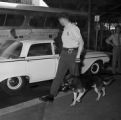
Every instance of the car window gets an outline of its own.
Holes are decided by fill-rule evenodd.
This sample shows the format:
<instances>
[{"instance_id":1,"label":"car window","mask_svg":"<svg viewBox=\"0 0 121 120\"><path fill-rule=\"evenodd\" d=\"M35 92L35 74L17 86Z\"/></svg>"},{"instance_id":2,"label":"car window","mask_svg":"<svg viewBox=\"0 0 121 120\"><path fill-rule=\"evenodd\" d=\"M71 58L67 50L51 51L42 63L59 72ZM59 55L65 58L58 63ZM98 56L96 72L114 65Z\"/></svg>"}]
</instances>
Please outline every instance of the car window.
<instances>
[{"instance_id":1,"label":"car window","mask_svg":"<svg viewBox=\"0 0 121 120\"><path fill-rule=\"evenodd\" d=\"M20 14L16 14L10 13L11 14L7 13L0 13L0 26L20 26L24 23L25 17L25 16Z\"/></svg>"},{"instance_id":2,"label":"car window","mask_svg":"<svg viewBox=\"0 0 121 120\"><path fill-rule=\"evenodd\" d=\"M24 20L24 16L23 15L15 14L7 14L7 17L5 22L5 26L21 26L23 24Z\"/></svg>"},{"instance_id":3,"label":"car window","mask_svg":"<svg viewBox=\"0 0 121 120\"><path fill-rule=\"evenodd\" d=\"M46 18L45 25L44 27L47 28L58 28L60 24L59 25L58 18L53 16L49 16Z\"/></svg>"},{"instance_id":4,"label":"car window","mask_svg":"<svg viewBox=\"0 0 121 120\"><path fill-rule=\"evenodd\" d=\"M5 17L6 19L6 14L0 14L0 26L3 26L4 25Z\"/></svg>"},{"instance_id":5,"label":"car window","mask_svg":"<svg viewBox=\"0 0 121 120\"><path fill-rule=\"evenodd\" d=\"M6 40L0 43L0 57L2 53L10 46L16 41L14 40Z\"/></svg>"},{"instance_id":6,"label":"car window","mask_svg":"<svg viewBox=\"0 0 121 120\"><path fill-rule=\"evenodd\" d=\"M48 55L52 55L51 43L41 43L39 44L35 44L30 47L28 54L28 56L39 56Z\"/></svg>"},{"instance_id":7,"label":"car window","mask_svg":"<svg viewBox=\"0 0 121 120\"><path fill-rule=\"evenodd\" d=\"M43 28L44 24L45 18L44 16L33 16L30 20L29 25L32 27L39 28Z\"/></svg>"},{"instance_id":8,"label":"car window","mask_svg":"<svg viewBox=\"0 0 121 120\"><path fill-rule=\"evenodd\" d=\"M23 44L20 42L14 42L14 43L10 45L10 46L5 49L4 50L1 54L1 57L7 58L7 59L11 58L12 59L16 59L20 57L20 55L22 48Z\"/></svg>"}]
</instances>

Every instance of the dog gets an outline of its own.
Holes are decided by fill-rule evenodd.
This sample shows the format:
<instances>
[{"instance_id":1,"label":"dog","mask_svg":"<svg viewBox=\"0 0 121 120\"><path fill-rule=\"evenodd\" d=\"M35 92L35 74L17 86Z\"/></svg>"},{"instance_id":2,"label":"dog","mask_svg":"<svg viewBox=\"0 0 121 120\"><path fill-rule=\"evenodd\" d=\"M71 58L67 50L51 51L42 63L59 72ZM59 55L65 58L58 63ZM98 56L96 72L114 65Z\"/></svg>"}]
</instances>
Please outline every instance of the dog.
<instances>
[{"instance_id":1,"label":"dog","mask_svg":"<svg viewBox=\"0 0 121 120\"><path fill-rule=\"evenodd\" d=\"M87 92L91 89L93 88L95 92L96 92L98 96L97 95L96 101L100 101L99 100L101 96L105 96L106 95L105 88L106 86L110 84L113 80L111 77L106 78L100 75L82 75L79 77L75 77L75 79L73 79L71 83L70 88L73 92L74 98L73 97L73 101L71 105L72 106L74 106L77 102L81 102L82 98L86 92Z\"/></svg>"}]
</instances>

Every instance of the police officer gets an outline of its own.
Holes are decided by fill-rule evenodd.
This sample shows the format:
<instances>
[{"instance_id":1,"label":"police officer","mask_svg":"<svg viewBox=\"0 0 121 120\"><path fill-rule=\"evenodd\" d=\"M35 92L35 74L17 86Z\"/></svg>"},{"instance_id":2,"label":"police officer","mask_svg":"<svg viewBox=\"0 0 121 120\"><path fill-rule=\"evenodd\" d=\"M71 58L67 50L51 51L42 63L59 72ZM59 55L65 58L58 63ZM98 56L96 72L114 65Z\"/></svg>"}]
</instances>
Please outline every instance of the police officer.
<instances>
[{"instance_id":1,"label":"police officer","mask_svg":"<svg viewBox=\"0 0 121 120\"><path fill-rule=\"evenodd\" d=\"M55 79L53 80L50 91L50 94L46 96L41 97L40 99L46 101L53 101L54 99L54 97L56 97L61 84L62 84L64 77L68 70L69 70L70 74L74 77L73 78L76 76L79 76L79 70L76 64L76 62L80 62L80 56L83 50L84 43L79 29L75 24L70 22L69 19L68 15L64 14L63 14L59 17L58 21L59 19L60 24L64 27L61 38L62 40L63 46L60 56L58 67Z\"/></svg>"}]
</instances>

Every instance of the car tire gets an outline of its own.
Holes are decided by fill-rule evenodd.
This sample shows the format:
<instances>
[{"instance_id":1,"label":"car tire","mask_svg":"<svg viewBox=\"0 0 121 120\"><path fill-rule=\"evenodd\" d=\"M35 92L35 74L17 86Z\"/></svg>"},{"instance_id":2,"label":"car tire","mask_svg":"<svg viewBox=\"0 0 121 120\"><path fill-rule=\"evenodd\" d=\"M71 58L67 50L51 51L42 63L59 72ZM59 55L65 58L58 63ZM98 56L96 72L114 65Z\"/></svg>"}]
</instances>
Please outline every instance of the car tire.
<instances>
[{"instance_id":1,"label":"car tire","mask_svg":"<svg viewBox=\"0 0 121 120\"><path fill-rule=\"evenodd\" d=\"M89 74L93 74L93 75L97 74L101 72L103 68L103 63L100 61L96 61L98 62L94 62L91 66L88 71Z\"/></svg>"},{"instance_id":2,"label":"car tire","mask_svg":"<svg viewBox=\"0 0 121 120\"><path fill-rule=\"evenodd\" d=\"M1 83L1 87L4 92L10 95L16 95L22 93L22 92L27 85L27 82L25 78L23 77L17 76L19 77L14 77L6 79L6 80Z\"/></svg>"}]
</instances>

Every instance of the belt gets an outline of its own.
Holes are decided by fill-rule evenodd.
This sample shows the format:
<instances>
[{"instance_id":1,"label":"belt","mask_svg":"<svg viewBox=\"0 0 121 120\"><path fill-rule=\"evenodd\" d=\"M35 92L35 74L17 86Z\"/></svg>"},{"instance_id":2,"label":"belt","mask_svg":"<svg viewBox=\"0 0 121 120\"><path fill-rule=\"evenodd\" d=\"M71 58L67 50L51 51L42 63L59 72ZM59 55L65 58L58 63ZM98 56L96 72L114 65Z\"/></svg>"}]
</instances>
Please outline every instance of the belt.
<instances>
[{"instance_id":1,"label":"belt","mask_svg":"<svg viewBox=\"0 0 121 120\"><path fill-rule=\"evenodd\" d=\"M66 51L71 50L78 50L78 48L63 48L63 50L68 50Z\"/></svg>"},{"instance_id":2,"label":"belt","mask_svg":"<svg viewBox=\"0 0 121 120\"><path fill-rule=\"evenodd\" d=\"M74 51L79 49L77 48L63 48L63 50L68 52L68 54L70 54Z\"/></svg>"}]
</instances>

